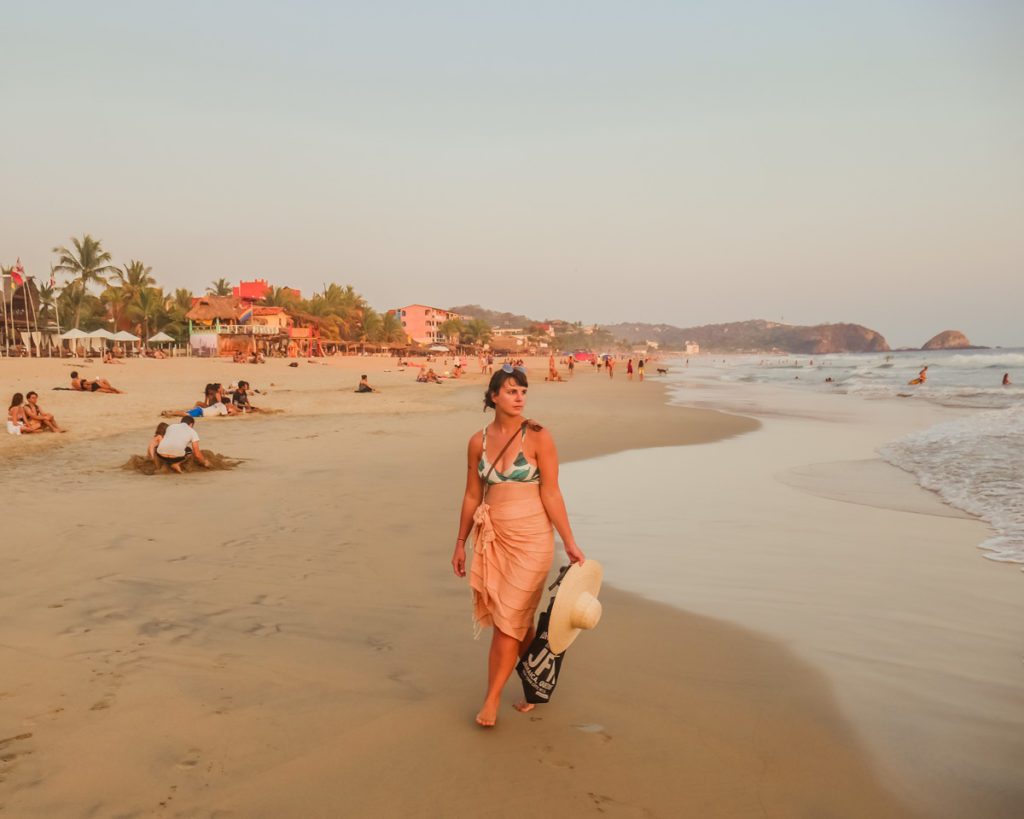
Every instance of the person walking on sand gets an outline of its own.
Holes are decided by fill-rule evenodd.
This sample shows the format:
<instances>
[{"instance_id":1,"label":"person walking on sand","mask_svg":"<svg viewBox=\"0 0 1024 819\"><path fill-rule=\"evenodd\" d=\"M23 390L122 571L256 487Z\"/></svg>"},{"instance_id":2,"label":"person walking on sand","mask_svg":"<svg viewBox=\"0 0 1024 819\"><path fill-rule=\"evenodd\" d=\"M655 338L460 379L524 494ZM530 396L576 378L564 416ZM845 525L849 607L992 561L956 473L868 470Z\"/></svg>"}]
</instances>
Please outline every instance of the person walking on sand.
<instances>
[{"instance_id":1,"label":"person walking on sand","mask_svg":"<svg viewBox=\"0 0 1024 819\"><path fill-rule=\"evenodd\" d=\"M644 372L645 362L643 358L639 359L637 368L638 378L640 382L644 382Z\"/></svg>"},{"instance_id":2,"label":"person walking on sand","mask_svg":"<svg viewBox=\"0 0 1024 819\"><path fill-rule=\"evenodd\" d=\"M494 420L469 440L466 483L451 564L457 577L466 577L466 542L473 529L473 557L470 571L475 636L485 627L493 627L488 663L487 691L475 720L482 727L495 726L502 691L518 660L535 635L534 617L554 554L553 526L563 541L570 562L583 564L585 557L573 535L558 482L558 454L551 434L538 423L524 418L528 382L525 370L505 365L492 376L484 396L485 407L495 410ZM533 706L521 701L514 707L523 713Z\"/></svg>"},{"instance_id":3,"label":"person walking on sand","mask_svg":"<svg viewBox=\"0 0 1024 819\"><path fill-rule=\"evenodd\" d=\"M605 364L608 374L609 378L613 378L614 368L614 362L613 357L609 356L606 360Z\"/></svg>"}]
</instances>

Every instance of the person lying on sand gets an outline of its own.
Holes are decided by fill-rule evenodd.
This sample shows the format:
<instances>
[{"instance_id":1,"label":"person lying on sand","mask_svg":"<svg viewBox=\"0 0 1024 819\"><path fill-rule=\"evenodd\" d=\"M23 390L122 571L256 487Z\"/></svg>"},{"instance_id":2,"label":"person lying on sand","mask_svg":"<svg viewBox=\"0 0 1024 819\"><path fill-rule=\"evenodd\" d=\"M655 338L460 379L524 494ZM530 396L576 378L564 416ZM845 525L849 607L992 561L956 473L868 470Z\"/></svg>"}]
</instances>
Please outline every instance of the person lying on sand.
<instances>
[{"instance_id":1,"label":"person lying on sand","mask_svg":"<svg viewBox=\"0 0 1024 819\"><path fill-rule=\"evenodd\" d=\"M9 433L14 435L29 434L42 431L42 426L39 422L31 420L26 413L24 403L24 397L22 393L15 393L12 397L8 412L7 429Z\"/></svg>"},{"instance_id":2,"label":"person lying on sand","mask_svg":"<svg viewBox=\"0 0 1024 819\"><path fill-rule=\"evenodd\" d=\"M368 375L363 374L355 391L357 393L375 393L380 391L368 384Z\"/></svg>"},{"instance_id":3,"label":"person lying on sand","mask_svg":"<svg viewBox=\"0 0 1024 819\"><path fill-rule=\"evenodd\" d=\"M113 353L109 350L104 353L102 360L102 363L107 364L123 364L124 362L114 357Z\"/></svg>"},{"instance_id":4,"label":"person lying on sand","mask_svg":"<svg viewBox=\"0 0 1024 819\"><path fill-rule=\"evenodd\" d=\"M157 426L153 437L150 442L147 450L147 454L149 458L155 465L159 467L161 463L156 451L164 436L169 425L165 422L161 422Z\"/></svg>"},{"instance_id":5,"label":"person lying on sand","mask_svg":"<svg viewBox=\"0 0 1024 819\"><path fill-rule=\"evenodd\" d=\"M71 387L73 390L86 392L99 392L117 394L121 394L122 391L113 387L106 379L94 379L91 381L83 377L79 377L78 371L74 371L70 374L71 380Z\"/></svg>"},{"instance_id":6,"label":"person lying on sand","mask_svg":"<svg viewBox=\"0 0 1024 819\"><path fill-rule=\"evenodd\" d=\"M26 402L24 406L24 412L28 419L38 423L43 429L59 433L67 432L57 424L53 415L42 411L38 404L38 393L34 391L30 391L26 396Z\"/></svg>"},{"instance_id":7,"label":"person lying on sand","mask_svg":"<svg viewBox=\"0 0 1024 819\"><path fill-rule=\"evenodd\" d=\"M179 423L168 425L160 441L155 448L155 453L160 462L167 465L175 472L182 474L181 464L189 457L194 457L197 463L207 468L211 467L198 445L200 439L194 428L194 418L186 416Z\"/></svg>"}]
</instances>

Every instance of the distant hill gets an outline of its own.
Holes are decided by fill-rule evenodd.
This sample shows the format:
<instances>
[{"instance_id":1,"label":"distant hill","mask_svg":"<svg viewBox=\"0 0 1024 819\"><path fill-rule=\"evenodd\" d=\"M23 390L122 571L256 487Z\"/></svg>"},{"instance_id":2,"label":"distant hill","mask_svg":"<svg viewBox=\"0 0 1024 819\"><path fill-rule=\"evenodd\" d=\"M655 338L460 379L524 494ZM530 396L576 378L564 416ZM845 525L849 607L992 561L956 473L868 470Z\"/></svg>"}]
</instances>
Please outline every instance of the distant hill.
<instances>
[{"instance_id":1,"label":"distant hill","mask_svg":"<svg viewBox=\"0 0 1024 819\"><path fill-rule=\"evenodd\" d=\"M686 341L698 342L703 352L765 352L774 351L818 355L843 352L884 352L890 349L884 337L875 331L860 325L847 323L806 326L789 325L759 320L746 321L681 328L665 324L624 323L602 326L617 338L623 338L632 343L641 343L648 340L657 341L663 349L682 349Z\"/></svg>"},{"instance_id":2,"label":"distant hill","mask_svg":"<svg viewBox=\"0 0 1024 819\"><path fill-rule=\"evenodd\" d=\"M502 312L486 309L478 305L464 305L448 308L452 312L472 318L482 319L495 328L526 328L537 322L525 316L506 312Z\"/></svg>"},{"instance_id":3,"label":"distant hill","mask_svg":"<svg viewBox=\"0 0 1024 819\"><path fill-rule=\"evenodd\" d=\"M648 340L657 341L662 349L674 350L683 349L687 341L698 342L702 351L727 353L750 352L782 352L819 355L844 352L885 352L891 349L882 334L863 326L847 323L806 326L789 325L761 320L744 321L683 328L668 324L624 323L600 326L599 339L574 338L571 346L592 341L604 349L613 340L623 340L630 344L641 344ZM495 328L510 327L528 328L539 321L523 315L490 310L477 305L464 305L450 308L454 313L482 319Z\"/></svg>"}]
</instances>

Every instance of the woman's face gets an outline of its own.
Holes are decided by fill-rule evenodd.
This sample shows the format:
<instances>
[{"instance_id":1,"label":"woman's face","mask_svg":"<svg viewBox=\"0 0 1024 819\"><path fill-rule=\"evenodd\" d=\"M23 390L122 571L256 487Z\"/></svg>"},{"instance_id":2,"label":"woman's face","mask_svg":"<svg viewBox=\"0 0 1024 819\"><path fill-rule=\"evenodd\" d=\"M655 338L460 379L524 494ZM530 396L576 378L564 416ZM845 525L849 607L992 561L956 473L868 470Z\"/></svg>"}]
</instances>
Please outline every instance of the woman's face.
<instances>
[{"instance_id":1,"label":"woman's face","mask_svg":"<svg viewBox=\"0 0 1024 819\"><path fill-rule=\"evenodd\" d=\"M527 388L520 385L512 378L508 378L503 383L498 392L492 395L495 406L507 415L516 416L521 415L525 407Z\"/></svg>"}]
</instances>

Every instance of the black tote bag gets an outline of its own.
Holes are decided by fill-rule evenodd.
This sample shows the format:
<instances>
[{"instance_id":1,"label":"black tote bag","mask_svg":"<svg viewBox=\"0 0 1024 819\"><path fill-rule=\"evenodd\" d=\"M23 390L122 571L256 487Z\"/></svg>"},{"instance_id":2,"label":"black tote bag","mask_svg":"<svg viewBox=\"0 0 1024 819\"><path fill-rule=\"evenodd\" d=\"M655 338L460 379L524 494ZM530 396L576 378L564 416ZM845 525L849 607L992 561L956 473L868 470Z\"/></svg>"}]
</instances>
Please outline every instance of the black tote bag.
<instances>
[{"instance_id":1,"label":"black tote bag","mask_svg":"<svg viewBox=\"0 0 1024 819\"><path fill-rule=\"evenodd\" d=\"M551 596L547 609L539 616L535 638L517 663L517 673L521 679L526 701L532 704L540 704L549 702L557 684L565 652L558 654L553 653L548 644L548 625L555 600L555 595ZM556 590L570 566L565 566L561 570L557 578L548 590Z\"/></svg>"}]
</instances>

